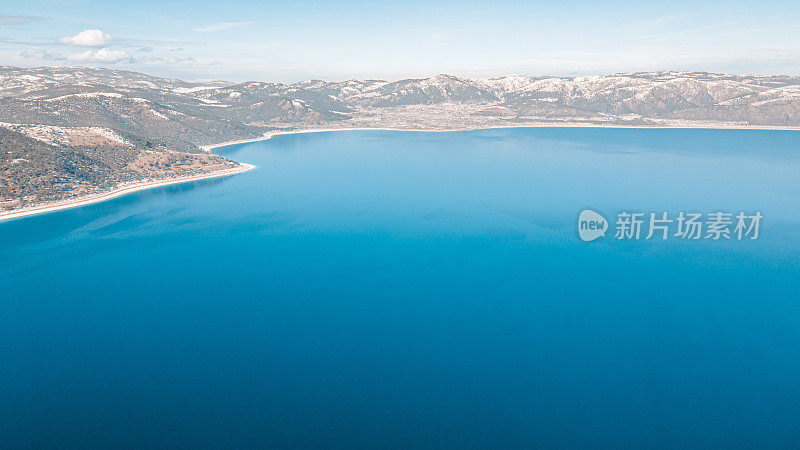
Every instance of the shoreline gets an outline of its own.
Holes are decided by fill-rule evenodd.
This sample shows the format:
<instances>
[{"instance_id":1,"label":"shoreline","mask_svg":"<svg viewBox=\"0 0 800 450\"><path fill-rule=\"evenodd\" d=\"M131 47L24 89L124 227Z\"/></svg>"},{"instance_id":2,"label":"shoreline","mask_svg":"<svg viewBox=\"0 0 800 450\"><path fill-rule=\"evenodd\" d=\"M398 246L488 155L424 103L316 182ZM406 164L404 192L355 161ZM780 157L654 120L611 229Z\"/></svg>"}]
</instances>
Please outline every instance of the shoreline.
<instances>
[{"instance_id":1,"label":"shoreline","mask_svg":"<svg viewBox=\"0 0 800 450\"><path fill-rule=\"evenodd\" d=\"M375 128L365 127L339 128L320 128L302 129L265 132L261 137L223 142L223 143L205 145L197 146L205 152L210 152L215 149L228 146L264 141L276 136L285 135L313 133L323 132L346 131L389 131L422 132L443 132L474 131L487 129L504 128L525 128L523 127L515 126L499 127L473 128L432 129L389 128L387 127L379 127Z\"/></svg>"},{"instance_id":2,"label":"shoreline","mask_svg":"<svg viewBox=\"0 0 800 450\"><path fill-rule=\"evenodd\" d=\"M214 178L223 177L245 172L254 169L256 166L250 164L238 162L239 167L224 169L197 175L177 178L133 183L104 193L88 195L65 201L57 201L47 204L20 209L5 213L0 213L0 221L2 221L78 207L105 201L139 191L165 186Z\"/></svg>"},{"instance_id":3,"label":"shoreline","mask_svg":"<svg viewBox=\"0 0 800 450\"><path fill-rule=\"evenodd\" d=\"M423 128L365 127L314 128L304 129L278 130L264 133L261 137L228 141L215 144L199 145L199 149L209 153L216 149L229 146L264 141L277 136L299 134L344 131L388 131L411 132L449 132L472 131L517 128L602 128L625 129L663 129L740 130L791 131L800 131L800 127L735 126L646 126L589 124L576 122L559 124L545 123L536 123L479 127L427 129ZM257 166L237 161L239 167L221 170L199 175L171 179L134 183L105 193L79 197L66 201L62 201L0 213L0 222L13 219L83 206L108 200L138 191L164 186L227 176L245 172L253 169Z\"/></svg>"},{"instance_id":4,"label":"shoreline","mask_svg":"<svg viewBox=\"0 0 800 450\"><path fill-rule=\"evenodd\" d=\"M800 127L745 126L712 126L708 125L688 126L647 126L625 125L610 125L575 123L554 124L544 123L532 123L519 125L501 125L481 127L449 128L434 129L418 128L372 127L315 128L285 130L265 132L261 137L228 141L222 143L202 145L198 146L201 150L208 152L220 148L235 145L265 141L277 136L284 135L344 131L389 131L412 132L452 132L490 130L514 128L596 128L629 129L700 130L750 130L773 131L800 131Z\"/></svg>"}]
</instances>

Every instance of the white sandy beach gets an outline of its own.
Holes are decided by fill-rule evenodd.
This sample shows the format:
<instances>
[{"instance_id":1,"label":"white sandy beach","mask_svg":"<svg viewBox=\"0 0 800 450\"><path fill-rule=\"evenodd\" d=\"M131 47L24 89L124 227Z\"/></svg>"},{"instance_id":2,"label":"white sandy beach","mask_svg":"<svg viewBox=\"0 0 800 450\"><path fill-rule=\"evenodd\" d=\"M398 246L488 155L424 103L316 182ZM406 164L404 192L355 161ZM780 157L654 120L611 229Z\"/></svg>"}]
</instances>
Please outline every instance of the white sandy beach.
<instances>
[{"instance_id":1,"label":"white sandy beach","mask_svg":"<svg viewBox=\"0 0 800 450\"><path fill-rule=\"evenodd\" d=\"M520 128L518 127L498 127L476 128L429 129L384 128L384 127L371 128L365 127L353 127L351 128L343 127L341 128L326 128L302 129L279 131L268 132L257 138L229 141L217 144L202 145L198 147L205 151L209 152L214 149L234 145L257 142L267 140L279 135L303 134L308 133L343 131L395 131L418 132L442 132L471 131L483 129L502 128Z\"/></svg>"},{"instance_id":2,"label":"white sandy beach","mask_svg":"<svg viewBox=\"0 0 800 450\"><path fill-rule=\"evenodd\" d=\"M709 129L732 130L761 130L784 131L800 131L800 127L777 127L755 126L713 126L709 125L685 126L649 126L593 124L577 122L579 123L562 123L558 124L548 123L536 123L479 127L451 128L432 129L420 128L368 127L313 128L309 129L298 129L275 131L265 133L260 137L247 139L228 141L216 144L200 145L199 148L206 152L210 152L215 149L228 146L268 140L275 136L297 134L345 131L391 131L414 132L447 132L470 131L515 128L601 128L624 129Z\"/></svg>"},{"instance_id":3,"label":"white sandy beach","mask_svg":"<svg viewBox=\"0 0 800 450\"><path fill-rule=\"evenodd\" d=\"M224 169L199 175L162 180L134 183L126 185L106 193L88 195L65 201L55 202L12 211L5 213L0 213L0 221L72 208L100 202L108 200L138 191L164 186L232 175L244 172L255 168L255 166L241 162L239 167Z\"/></svg>"}]
</instances>

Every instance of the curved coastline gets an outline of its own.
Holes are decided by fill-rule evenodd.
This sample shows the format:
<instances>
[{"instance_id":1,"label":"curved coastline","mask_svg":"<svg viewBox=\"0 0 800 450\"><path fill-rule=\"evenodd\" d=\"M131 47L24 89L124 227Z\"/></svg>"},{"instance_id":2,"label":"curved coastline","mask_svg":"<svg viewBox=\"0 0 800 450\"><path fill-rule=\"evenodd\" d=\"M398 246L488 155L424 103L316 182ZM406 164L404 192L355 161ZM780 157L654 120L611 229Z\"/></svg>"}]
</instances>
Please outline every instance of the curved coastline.
<instances>
[{"instance_id":1,"label":"curved coastline","mask_svg":"<svg viewBox=\"0 0 800 450\"><path fill-rule=\"evenodd\" d=\"M268 140L276 136L298 134L345 131L388 131L411 132L451 132L519 128L601 128L624 129L699 129L789 131L800 131L798 127L706 126L640 126L606 125L576 123L572 124L542 124L532 123L519 125L434 129L412 128L376 127L356 127L297 129L266 132L261 137L223 142L218 144L200 145L199 148L206 152L211 152L216 149L229 146L263 141ZM105 193L88 195L62 202L55 202L12 211L0 214L0 222L7 220L57 211L97 203L138 191L170 185L228 176L252 170L257 166L237 161L239 167L211 172L194 176L130 184Z\"/></svg>"},{"instance_id":2,"label":"curved coastline","mask_svg":"<svg viewBox=\"0 0 800 450\"><path fill-rule=\"evenodd\" d=\"M216 144L203 145L197 146L204 151L209 152L215 149L235 145L264 141L276 136L285 135L314 133L344 131L394 131L417 132L446 132L469 131L483 130L503 128L528 128L528 126L510 126L506 127L465 128L443 129L416 129L379 127L375 128L360 127L346 128L330 128L300 129L266 132L260 137L247 139L228 141Z\"/></svg>"},{"instance_id":3,"label":"curved coastline","mask_svg":"<svg viewBox=\"0 0 800 450\"><path fill-rule=\"evenodd\" d=\"M220 170L198 175L168 179L128 184L108 192L83 196L65 201L59 201L27 208L23 208L0 214L0 221L3 221L83 206L108 200L139 191L165 186L228 176L248 171L257 167L250 164L240 162L238 167Z\"/></svg>"},{"instance_id":4,"label":"curved coastline","mask_svg":"<svg viewBox=\"0 0 800 450\"><path fill-rule=\"evenodd\" d=\"M411 132L454 132L522 128L594 128L627 129L670 130L750 130L773 131L800 131L800 127L738 126L659 126L607 125L576 123L553 124L549 123L531 123L517 125L456 128L431 129L419 128L373 127L351 127L329 128L294 129L266 132L261 137L229 141L221 143L197 146L204 151L209 152L215 149L229 146L263 141L268 140L276 136L285 135L328 132L349 131L388 131Z\"/></svg>"}]
</instances>

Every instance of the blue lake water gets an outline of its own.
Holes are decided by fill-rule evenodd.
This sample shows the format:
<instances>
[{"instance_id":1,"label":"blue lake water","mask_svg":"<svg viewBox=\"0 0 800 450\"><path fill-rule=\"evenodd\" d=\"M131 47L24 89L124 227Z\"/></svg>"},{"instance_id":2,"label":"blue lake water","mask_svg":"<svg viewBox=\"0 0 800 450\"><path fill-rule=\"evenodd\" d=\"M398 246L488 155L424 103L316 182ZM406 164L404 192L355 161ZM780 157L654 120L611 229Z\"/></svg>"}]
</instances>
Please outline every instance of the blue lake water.
<instances>
[{"instance_id":1,"label":"blue lake water","mask_svg":"<svg viewBox=\"0 0 800 450\"><path fill-rule=\"evenodd\" d=\"M0 441L1 445L130 446L521 447L683 447L760 446L798 448L800 435L800 132L774 131L541 128L442 133L359 131L290 135L220 150L224 155L259 167L237 176L141 191L100 204L0 223ZM615 240L612 233L590 244L577 238L577 214L587 207L615 222L617 212L760 212L764 216L758 240Z\"/></svg>"}]
</instances>

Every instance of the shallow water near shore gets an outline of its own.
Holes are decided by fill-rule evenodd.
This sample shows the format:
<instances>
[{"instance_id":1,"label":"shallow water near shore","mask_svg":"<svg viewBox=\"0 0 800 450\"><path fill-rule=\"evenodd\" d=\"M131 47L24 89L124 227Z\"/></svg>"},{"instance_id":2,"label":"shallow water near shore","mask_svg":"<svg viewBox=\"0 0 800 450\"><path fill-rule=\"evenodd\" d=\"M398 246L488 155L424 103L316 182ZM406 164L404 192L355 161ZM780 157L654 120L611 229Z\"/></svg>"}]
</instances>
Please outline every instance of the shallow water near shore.
<instances>
[{"instance_id":1,"label":"shallow water near shore","mask_svg":"<svg viewBox=\"0 0 800 450\"><path fill-rule=\"evenodd\" d=\"M93 205L0 223L0 402L0 444L8 445L129 446L423 446L479 447L562 446L694 447L747 446L796 447L800 442L800 190L800 132L744 130L653 130L574 128L529 128L433 133L382 131L347 131L276 136L270 140L227 147L216 152L258 167L240 175L147 190ZM759 211L764 216L758 240L614 240L612 234L589 244L578 239L577 214L589 207L614 222L618 212Z\"/></svg>"}]
</instances>

